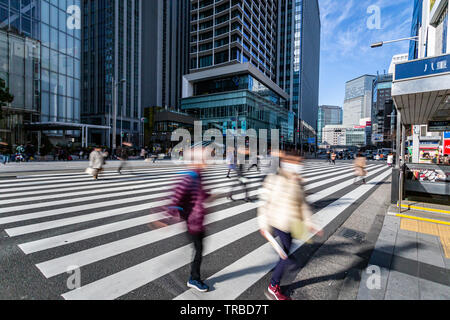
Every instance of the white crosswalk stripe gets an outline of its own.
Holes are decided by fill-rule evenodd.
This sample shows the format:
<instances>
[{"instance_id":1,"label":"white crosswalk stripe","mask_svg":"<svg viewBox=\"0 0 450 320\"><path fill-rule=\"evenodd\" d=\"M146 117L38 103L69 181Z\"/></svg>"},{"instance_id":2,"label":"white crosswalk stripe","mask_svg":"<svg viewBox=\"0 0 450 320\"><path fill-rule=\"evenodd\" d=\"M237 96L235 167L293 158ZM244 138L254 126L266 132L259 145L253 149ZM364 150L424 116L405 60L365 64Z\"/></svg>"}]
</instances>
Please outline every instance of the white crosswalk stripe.
<instances>
[{"instance_id":1,"label":"white crosswalk stripe","mask_svg":"<svg viewBox=\"0 0 450 320\"><path fill-rule=\"evenodd\" d=\"M177 246L178 236L186 233L185 223L175 223L159 229L152 224L168 217L163 211L173 190L186 168L179 166L163 166L146 169L134 169L132 174L125 169L122 176L113 171L105 173L100 181L92 181L91 177L81 172L27 176L20 179L3 180L0 184L0 192L6 192L0 198L0 227L47 279L65 277L67 270L76 266L93 274L90 281L77 290L59 292L64 299L116 299L131 294L136 290L188 267L193 258L191 245L186 241ZM205 225L215 231L205 238L204 256L225 252L235 258L231 264L223 265L218 261L213 273L209 274L206 281L216 282L214 291L206 294L198 294L187 288L179 288L163 294L171 299L235 299L271 271L278 259L268 243L260 246L244 240L249 237L259 239L256 210L260 202L231 201L225 197L232 187L237 199L243 199L244 191L235 178L226 178L228 168L224 165L208 166L204 176L205 189L220 193L221 197L206 205L210 213L206 216ZM323 227L332 222L339 214L358 201L390 175L391 171L387 166L379 164L368 166L368 185L353 185L354 172L351 163L344 163L332 166L320 161L306 162L301 172L306 184L305 191L314 191L306 197L308 202L318 208L313 218ZM264 176L254 170L246 174L250 196L257 198ZM145 257L134 257L132 252L152 248L161 243L171 243L166 249L158 245L157 250L149 250ZM108 265L113 261L122 261L109 270L102 271L101 265ZM302 242L295 242L295 250L302 246ZM254 270L250 274L241 270Z\"/></svg>"}]
</instances>

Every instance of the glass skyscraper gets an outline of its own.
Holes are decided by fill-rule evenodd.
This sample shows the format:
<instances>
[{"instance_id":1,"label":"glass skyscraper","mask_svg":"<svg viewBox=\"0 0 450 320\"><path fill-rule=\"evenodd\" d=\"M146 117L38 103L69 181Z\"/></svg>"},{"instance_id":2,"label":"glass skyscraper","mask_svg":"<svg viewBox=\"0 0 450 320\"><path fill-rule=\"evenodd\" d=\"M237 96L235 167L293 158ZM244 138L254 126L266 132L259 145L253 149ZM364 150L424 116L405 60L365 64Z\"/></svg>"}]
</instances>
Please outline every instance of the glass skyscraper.
<instances>
[{"instance_id":1,"label":"glass skyscraper","mask_svg":"<svg viewBox=\"0 0 450 320\"><path fill-rule=\"evenodd\" d=\"M303 143L309 137L314 137L317 129L318 111L319 77L320 53L320 33L321 27L318 0L280 0L278 4L279 8L278 43L278 83L281 88L290 95L290 111L294 113L296 118L295 125L297 128L297 133L301 131ZM300 140L298 134L296 141Z\"/></svg>"},{"instance_id":2,"label":"glass skyscraper","mask_svg":"<svg viewBox=\"0 0 450 320\"><path fill-rule=\"evenodd\" d=\"M82 28L83 42L82 46L83 58L82 119L83 123L113 127L114 112L113 99L114 88L113 81L118 83L117 90L117 122L116 141L120 141L122 133L123 140L138 145L142 142L140 118L142 114L141 105L141 72L142 0L125 0L121 1L109 0L102 0L90 1L84 0L82 4ZM90 131L89 141L103 145L110 145L112 138L107 131L99 129ZM122 79L127 81L121 84Z\"/></svg>"},{"instance_id":3,"label":"glass skyscraper","mask_svg":"<svg viewBox=\"0 0 450 320\"><path fill-rule=\"evenodd\" d=\"M21 125L26 122L40 123L51 122L80 123L81 30L69 23L74 13L67 9L71 6L80 6L80 0L0 0L0 26L1 32L0 48L1 64L0 77L5 80L15 98L8 111L8 115L3 128L2 139L9 140L11 144L20 144L32 138L26 133Z\"/></svg>"},{"instance_id":4,"label":"glass skyscraper","mask_svg":"<svg viewBox=\"0 0 450 320\"><path fill-rule=\"evenodd\" d=\"M343 115L342 108L338 106L329 106L325 105L319 106L318 121L318 143L323 143L323 128L328 125L342 125L343 119Z\"/></svg>"}]
</instances>

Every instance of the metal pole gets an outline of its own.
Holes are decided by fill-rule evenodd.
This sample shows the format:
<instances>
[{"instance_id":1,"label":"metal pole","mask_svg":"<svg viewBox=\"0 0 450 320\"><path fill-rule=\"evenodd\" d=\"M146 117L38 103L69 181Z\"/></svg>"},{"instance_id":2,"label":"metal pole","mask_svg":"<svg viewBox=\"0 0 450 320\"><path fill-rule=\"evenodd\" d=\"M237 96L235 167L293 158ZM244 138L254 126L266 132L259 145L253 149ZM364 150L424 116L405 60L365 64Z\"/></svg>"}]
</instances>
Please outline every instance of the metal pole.
<instances>
[{"instance_id":1,"label":"metal pole","mask_svg":"<svg viewBox=\"0 0 450 320\"><path fill-rule=\"evenodd\" d=\"M403 188L403 170L401 169L400 162L400 157L402 146L402 138L401 134L402 130L402 119L401 114L398 109L397 112L397 126L396 139L397 143L396 148L397 148L396 167L399 171L400 172L399 181L399 212L400 214L402 212L402 208Z\"/></svg>"},{"instance_id":2,"label":"metal pole","mask_svg":"<svg viewBox=\"0 0 450 320\"><path fill-rule=\"evenodd\" d=\"M113 104L114 108L113 117L113 131L112 135L113 141L113 154L114 154L117 147L117 139L116 135L117 131L117 102L116 91L117 85L115 80L113 76Z\"/></svg>"}]
</instances>

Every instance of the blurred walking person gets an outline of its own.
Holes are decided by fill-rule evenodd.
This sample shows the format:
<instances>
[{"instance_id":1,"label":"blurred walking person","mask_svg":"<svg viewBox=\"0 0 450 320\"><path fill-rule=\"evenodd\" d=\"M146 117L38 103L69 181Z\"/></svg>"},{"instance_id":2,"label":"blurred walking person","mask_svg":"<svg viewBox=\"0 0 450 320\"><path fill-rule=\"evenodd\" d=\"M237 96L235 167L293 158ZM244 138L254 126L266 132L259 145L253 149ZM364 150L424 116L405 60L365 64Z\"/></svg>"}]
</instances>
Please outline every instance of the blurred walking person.
<instances>
[{"instance_id":1,"label":"blurred walking person","mask_svg":"<svg viewBox=\"0 0 450 320\"><path fill-rule=\"evenodd\" d=\"M268 239L274 247L279 248L280 259L274 270L266 295L271 299L278 300L292 300L281 292L280 285L282 278L287 266L290 264L289 253L292 243L293 238L300 239L304 238L306 232L316 233L321 237L323 232L313 224L311 218L312 214L306 201L302 183L302 177L298 174L301 160L300 157L293 153L282 153L280 156L280 168L276 174L267 176L264 182L261 197L263 204L258 210L258 220L262 235ZM281 241L281 246L276 242L274 246L274 237L279 237Z\"/></svg>"},{"instance_id":2,"label":"blurred walking person","mask_svg":"<svg viewBox=\"0 0 450 320\"><path fill-rule=\"evenodd\" d=\"M331 163L334 165L336 165L336 160L337 156L335 152L332 152L331 155Z\"/></svg>"},{"instance_id":3,"label":"blurred walking person","mask_svg":"<svg viewBox=\"0 0 450 320\"><path fill-rule=\"evenodd\" d=\"M205 231L204 222L206 211L204 204L214 198L204 189L202 182L203 171L205 167L203 152L194 151L194 163L192 167L187 173L180 183L178 183L168 209L169 213L187 222L187 228L189 237L194 247L195 252L193 261L191 265L191 274L187 283L187 287L195 289L201 292L207 292L210 288L201 280L201 267L203 251L203 240L205 236Z\"/></svg>"},{"instance_id":4,"label":"blurred walking person","mask_svg":"<svg viewBox=\"0 0 450 320\"><path fill-rule=\"evenodd\" d=\"M356 184L360 178L361 180L362 178L363 184L366 184L366 180L365 177L367 176L366 165L366 158L361 154L363 153L358 153L358 154L354 162L355 172L355 178L353 183Z\"/></svg>"},{"instance_id":5,"label":"blurred walking person","mask_svg":"<svg viewBox=\"0 0 450 320\"><path fill-rule=\"evenodd\" d=\"M226 178L231 178L230 175L231 171L236 169L236 160L233 147L230 147L228 150L226 157L226 161L229 169Z\"/></svg>"},{"instance_id":6,"label":"blurred walking person","mask_svg":"<svg viewBox=\"0 0 450 320\"><path fill-rule=\"evenodd\" d=\"M245 166L245 160L244 163L237 163L238 161L236 160L235 170L236 170L238 181L240 186L244 188L245 192L245 196L244 201L247 202L251 202L252 200L250 199L248 190L247 185L247 180L244 176ZM231 187L231 189L227 198L233 201L238 201L233 198L233 187ZM238 149L238 154L244 155L244 160L247 153L248 151L243 149Z\"/></svg>"},{"instance_id":7,"label":"blurred walking person","mask_svg":"<svg viewBox=\"0 0 450 320\"><path fill-rule=\"evenodd\" d=\"M89 157L90 162L89 167L89 172L93 175L94 179L94 180L98 180L99 173L103 172L104 158L108 155L105 153L103 153L101 148L100 147L96 147L91 153Z\"/></svg>"},{"instance_id":8,"label":"blurred walking person","mask_svg":"<svg viewBox=\"0 0 450 320\"><path fill-rule=\"evenodd\" d=\"M128 162L129 152L128 147L129 147L133 146L129 143L125 142L121 148L119 149L118 156L119 161L120 159L120 164L118 169L118 173L121 174L122 169L128 166L127 160Z\"/></svg>"}]
</instances>

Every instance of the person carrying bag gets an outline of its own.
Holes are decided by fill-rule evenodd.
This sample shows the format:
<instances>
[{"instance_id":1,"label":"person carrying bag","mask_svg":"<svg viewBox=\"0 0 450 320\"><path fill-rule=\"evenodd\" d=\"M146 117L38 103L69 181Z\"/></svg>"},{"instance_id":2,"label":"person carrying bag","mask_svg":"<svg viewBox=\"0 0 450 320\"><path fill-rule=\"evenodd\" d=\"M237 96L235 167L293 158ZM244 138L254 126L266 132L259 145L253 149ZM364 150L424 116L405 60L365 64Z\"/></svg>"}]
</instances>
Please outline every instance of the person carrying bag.
<instances>
[{"instance_id":1,"label":"person carrying bag","mask_svg":"<svg viewBox=\"0 0 450 320\"><path fill-rule=\"evenodd\" d=\"M309 235L309 233L318 233L320 237L323 232L313 224L311 218L312 214L306 201L299 170L300 158L294 154L290 155L282 154L280 159L281 163L281 167L276 175L269 175L264 182L261 198L264 204L258 209L258 220L262 235L269 241L280 256L280 260L274 270L270 284L268 288L268 296L273 299L278 300L290 300L290 298L282 294L280 289L280 285L283 274L289 262L288 255L292 244L293 238L301 240L305 240ZM281 241L281 251L272 238L279 237Z\"/></svg>"}]
</instances>

